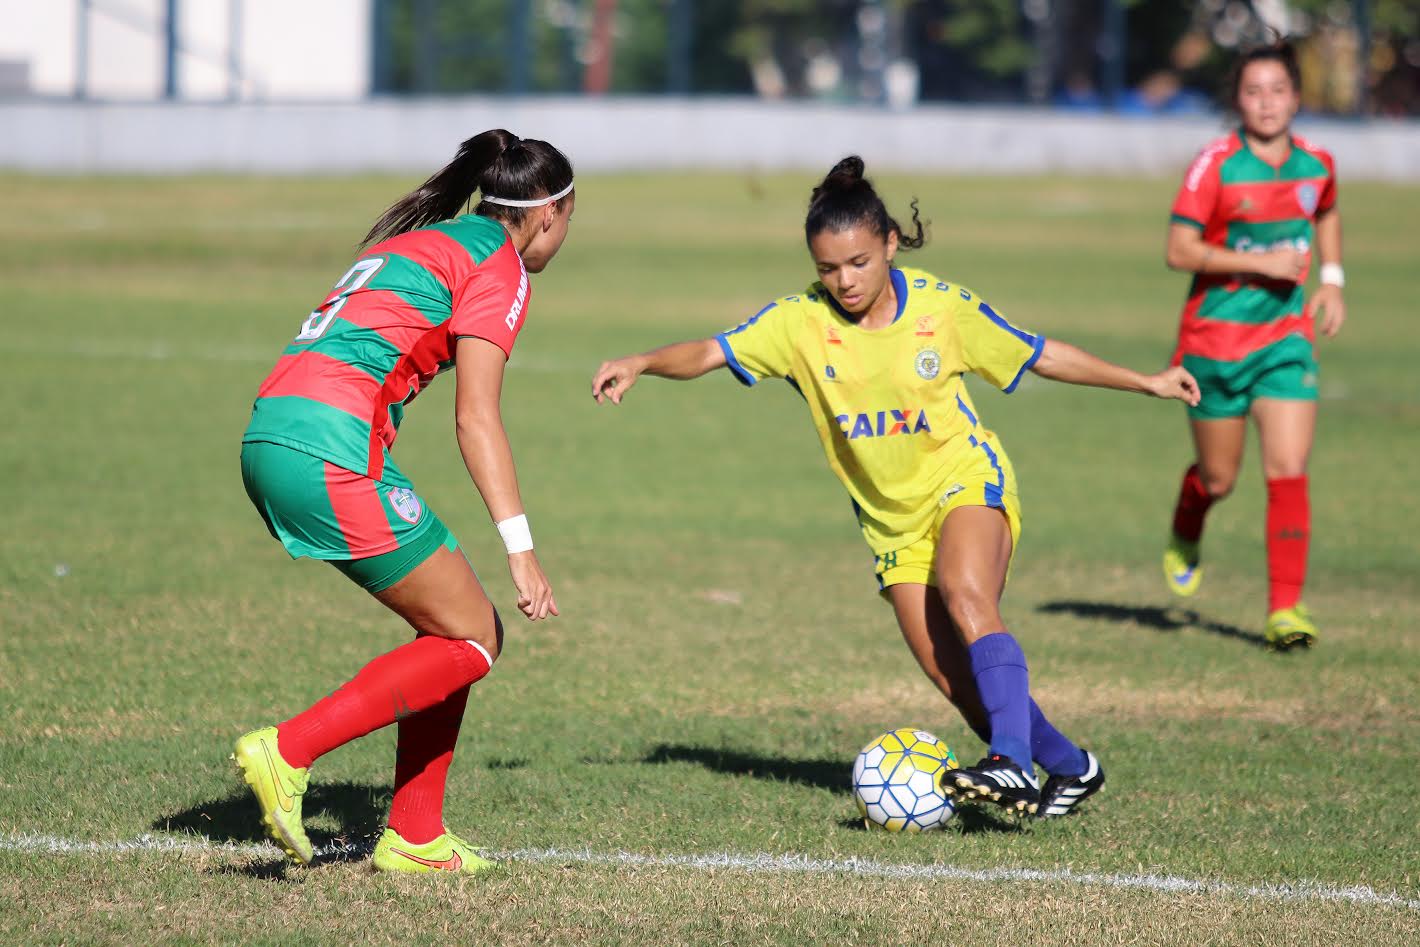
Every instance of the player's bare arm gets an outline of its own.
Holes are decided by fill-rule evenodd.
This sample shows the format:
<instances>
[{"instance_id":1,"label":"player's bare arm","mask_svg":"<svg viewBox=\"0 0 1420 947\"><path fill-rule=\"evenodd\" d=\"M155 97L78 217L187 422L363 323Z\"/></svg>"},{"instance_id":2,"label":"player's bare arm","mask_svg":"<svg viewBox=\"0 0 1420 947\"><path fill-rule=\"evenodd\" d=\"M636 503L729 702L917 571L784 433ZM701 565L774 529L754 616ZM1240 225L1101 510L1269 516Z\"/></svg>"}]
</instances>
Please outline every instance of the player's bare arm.
<instances>
[{"instance_id":1,"label":"player's bare arm","mask_svg":"<svg viewBox=\"0 0 1420 947\"><path fill-rule=\"evenodd\" d=\"M1195 406L1199 400L1198 386L1191 374L1180 366L1173 366L1155 374L1144 374L1101 359L1075 346L1053 339L1047 339L1041 353L1032 370L1041 377L1072 384L1113 389L1151 395L1159 398L1180 400Z\"/></svg>"},{"instance_id":2,"label":"player's bare arm","mask_svg":"<svg viewBox=\"0 0 1420 947\"><path fill-rule=\"evenodd\" d=\"M1341 329L1346 319L1346 310L1342 294L1343 278L1341 274L1342 246L1342 229L1340 211L1334 207L1317 217L1315 225L1317 254L1321 265L1321 285L1308 303L1310 314L1314 317L1319 313L1321 317L1319 327L1322 334L1329 338L1335 336Z\"/></svg>"},{"instance_id":3,"label":"player's bare arm","mask_svg":"<svg viewBox=\"0 0 1420 947\"><path fill-rule=\"evenodd\" d=\"M606 400L618 405L640 376L645 374L677 380L688 380L696 378L727 364L724 353L714 338L675 343L640 354L620 358L604 362L595 374L592 385L592 395L599 404Z\"/></svg>"},{"instance_id":4,"label":"player's bare arm","mask_svg":"<svg viewBox=\"0 0 1420 947\"><path fill-rule=\"evenodd\" d=\"M500 399L506 356L495 344L480 338L464 338L459 341L456 352L456 384L455 407L457 441L466 466L495 523L501 523L524 513L511 449L501 416ZM550 586L533 549L508 554L508 564L518 595L518 607L530 621L560 614Z\"/></svg>"},{"instance_id":5,"label":"player's bare arm","mask_svg":"<svg viewBox=\"0 0 1420 947\"><path fill-rule=\"evenodd\" d=\"M1305 271L1307 264L1307 254L1293 248L1286 248L1262 253L1240 252L1205 242L1201 231L1194 225L1174 222L1169 227L1166 251L1166 263L1170 269L1201 274L1252 274L1278 280L1298 280Z\"/></svg>"}]
</instances>

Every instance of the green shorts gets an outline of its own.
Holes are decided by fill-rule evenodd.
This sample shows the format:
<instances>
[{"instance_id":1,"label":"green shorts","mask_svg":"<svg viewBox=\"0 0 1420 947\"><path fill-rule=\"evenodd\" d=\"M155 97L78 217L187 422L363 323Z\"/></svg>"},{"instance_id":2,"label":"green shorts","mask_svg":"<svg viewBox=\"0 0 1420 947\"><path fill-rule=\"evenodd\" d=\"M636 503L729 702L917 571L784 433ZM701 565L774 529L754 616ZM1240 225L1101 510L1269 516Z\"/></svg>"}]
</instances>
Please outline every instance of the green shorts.
<instances>
[{"instance_id":1,"label":"green shorts","mask_svg":"<svg viewBox=\"0 0 1420 947\"><path fill-rule=\"evenodd\" d=\"M371 593L393 586L442 546L455 550L458 545L446 527L415 492L412 484L390 460L386 463L381 480L375 480L296 449L267 442L243 443L240 462L246 491L271 532L293 558L307 557L327 561Z\"/></svg>"},{"instance_id":2,"label":"green shorts","mask_svg":"<svg viewBox=\"0 0 1420 947\"><path fill-rule=\"evenodd\" d=\"M1201 421L1245 416L1255 399L1317 400L1318 367L1312 342L1299 335L1291 335L1236 361L1220 361L1193 355L1183 355L1182 364L1198 381L1201 398L1199 404L1188 409L1189 417Z\"/></svg>"}]
</instances>

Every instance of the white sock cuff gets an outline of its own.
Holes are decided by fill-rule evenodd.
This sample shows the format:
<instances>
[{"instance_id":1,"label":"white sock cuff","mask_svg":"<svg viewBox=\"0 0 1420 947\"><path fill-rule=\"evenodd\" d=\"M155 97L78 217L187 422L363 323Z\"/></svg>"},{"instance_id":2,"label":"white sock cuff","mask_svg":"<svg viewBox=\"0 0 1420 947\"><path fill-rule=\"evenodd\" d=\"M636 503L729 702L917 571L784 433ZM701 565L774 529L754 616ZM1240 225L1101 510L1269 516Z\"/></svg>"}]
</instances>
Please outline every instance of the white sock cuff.
<instances>
[{"instance_id":1,"label":"white sock cuff","mask_svg":"<svg viewBox=\"0 0 1420 947\"><path fill-rule=\"evenodd\" d=\"M463 643L474 649L481 654L487 663L490 670L494 660L487 650L481 645L475 641L471 640L463 640Z\"/></svg>"}]
</instances>

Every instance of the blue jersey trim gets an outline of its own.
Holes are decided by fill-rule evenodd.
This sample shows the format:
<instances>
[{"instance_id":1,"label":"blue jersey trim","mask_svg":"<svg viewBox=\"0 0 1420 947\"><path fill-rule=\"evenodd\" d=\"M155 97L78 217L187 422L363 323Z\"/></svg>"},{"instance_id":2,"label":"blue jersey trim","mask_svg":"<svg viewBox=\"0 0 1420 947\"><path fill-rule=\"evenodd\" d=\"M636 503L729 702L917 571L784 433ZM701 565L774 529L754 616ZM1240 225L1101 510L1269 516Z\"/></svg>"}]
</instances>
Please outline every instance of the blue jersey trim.
<instances>
[{"instance_id":1,"label":"blue jersey trim","mask_svg":"<svg viewBox=\"0 0 1420 947\"><path fill-rule=\"evenodd\" d=\"M776 307L778 303L776 301L770 303L764 307L758 312L743 323L735 328L720 334L722 336L729 336L744 331L756 323L765 314Z\"/></svg>"},{"instance_id":2,"label":"blue jersey trim","mask_svg":"<svg viewBox=\"0 0 1420 947\"><path fill-rule=\"evenodd\" d=\"M991 322L1009 333L1028 346L1035 346L1037 337L1014 326L1000 316L985 302L981 302L978 307L979 311L988 318Z\"/></svg>"},{"instance_id":3,"label":"blue jersey trim","mask_svg":"<svg viewBox=\"0 0 1420 947\"><path fill-rule=\"evenodd\" d=\"M755 377L745 369L738 361L726 336L732 333L720 333L714 337L721 349L725 357L727 365L737 380L747 387L753 387L756 383Z\"/></svg>"},{"instance_id":4,"label":"blue jersey trim","mask_svg":"<svg viewBox=\"0 0 1420 947\"><path fill-rule=\"evenodd\" d=\"M962 398L959 393L957 396L957 404L960 410L969 420L974 428L978 425L978 420L972 411L968 407Z\"/></svg>"},{"instance_id":5,"label":"blue jersey trim","mask_svg":"<svg viewBox=\"0 0 1420 947\"><path fill-rule=\"evenodd\" d=\"M1022 379L1025 373L1031 369L1041 357L1046 340L1044 336L1036 336L1034 349L1031 355L1023 364L1012 381L1003 391L1007 394L1013 393Z\"/></svg>"}]
</instances>

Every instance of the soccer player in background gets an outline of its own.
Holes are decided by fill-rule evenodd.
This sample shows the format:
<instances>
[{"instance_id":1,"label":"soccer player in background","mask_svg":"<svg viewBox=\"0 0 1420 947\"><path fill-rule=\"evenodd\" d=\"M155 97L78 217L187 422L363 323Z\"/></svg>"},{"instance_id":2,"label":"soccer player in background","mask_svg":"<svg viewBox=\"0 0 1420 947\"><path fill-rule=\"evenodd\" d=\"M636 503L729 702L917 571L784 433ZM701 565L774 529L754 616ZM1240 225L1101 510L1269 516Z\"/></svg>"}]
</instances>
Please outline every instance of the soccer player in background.
<instances>
[{"instance_id":1,"label":"soccer player in background","mask_svg":"<svg viewBox=\"0 0 1420 947\"><path fill-rule=\"evenodd\" d=\"M237 741L233 757L256 795L267 832L296 863L310 863L314 854L300 815L311 762L351 740L398 721L394 790L388 826L374 850L373 868L393 872L480 872L492 865L442 824L445 784L471 685L488 673L502 643L502 623L455 540L390 456L405 406L442 371L455 370L456 437L465 464L505 544L520 609L531 621L559 613L534 549L499 405L505 362L528 315L529 274L543 271L565 240L575 201L571 163L555 146L495 129L467 139L447 165L389 208L365 236L366 249L302 326L258 392L240 456L244 486L267 526L291 556L325 560L412 625L417 637L372 661L329 696L282 723L246 734ZM275 655L270 670L282 681L295 669L285 655ZM481 191L472 214L457 215Z\"/></svg>"},{"instance_id":2,"label":"soccer player in background","mask_svg":"<svg viewBox=\"0 0 1420 947\"><path fill-rule=\"evenodd\" d=\"M1316 313L1324 336L1335 336L1344 322L1341 222L1332 156L1290 132L1299 104L1300 73L1293 47L1283 41L1244 53L1234 66L1229 85L1230 103L1241 119L1241 128L1207 145L1188 170L1173 206L1166 253L1168 267L1194 273L1182 316L1174 362L1188 369L1198 380L1201 400L1187 409L1197 458L1184 475L1162 564L1169 588L1181 597L1196 594L1201 580L1200 543L1207 509L1232 491L1239 471L1249 415L1257 426L1267 487L1266 525L1270 601L1264 636L1271 647L1282 650L1314 644L1318 630L1302 599L1310 534L1307 466L1316 426L1318 370L1314 347ZM1320 288L1306 304L1303 289L1315 251L1320 261Z\"/></svg>"},{"instance_id":3,"label":"soccer player in background","mask_svg":"<svg viewBox=\"0 0 1420 947\"><path fill-rule=\"evenodd\" d=\"M949 771L943 789L961 799L986 799L1014 812L1061 816L1102 787L1105 775L1097 759L1055 730L1031 698L1025 656L1001 618L999 605L1022 520L1013 469L997 437L983 425L961 377L971 371L1009 394L1028 370L1047 378L1195 401L1195 386L1187 371L1174 366L1156 375L1140 374L1014 326L972 291L925 272L895 266L897 251L922 247L925 237L914 205L915 234L906 237L864 175L860 157L840 161L812 192L804 232L819 279L801 292L777 299L742 325L711 338L679 343L604 363L593 378L593 397L619 404L642 374L685 380L725 366L747 387L766 377L783 378L804 398L829 464L851 495L864 537L875 554L879 587L893 607L903 636L924 671L990 749L978 765ZM1043 788L1036 779L1033 760L1049 775Z\"/></svg>"}]
</instances>

